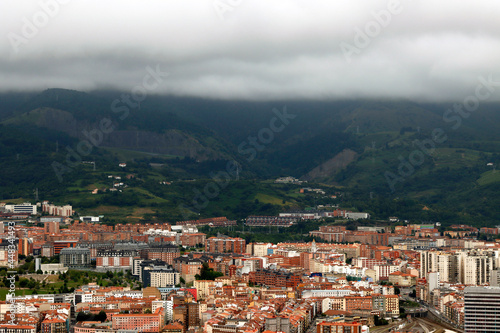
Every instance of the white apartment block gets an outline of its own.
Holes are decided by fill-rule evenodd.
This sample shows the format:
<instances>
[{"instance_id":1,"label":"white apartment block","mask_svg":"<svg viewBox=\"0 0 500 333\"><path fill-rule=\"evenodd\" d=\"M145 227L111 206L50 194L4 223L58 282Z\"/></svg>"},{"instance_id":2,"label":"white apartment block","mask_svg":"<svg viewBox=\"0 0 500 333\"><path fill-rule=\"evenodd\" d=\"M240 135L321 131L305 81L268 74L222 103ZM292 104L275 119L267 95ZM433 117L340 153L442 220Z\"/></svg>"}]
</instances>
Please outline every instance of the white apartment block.
<instances>
[{"instance_id":1,"label":"white apartment block","mask_svg":"<svg viewBox=\"0 0 500 333\"><path fill-rule=\"evenodd\" d=\"M37 213L37 206L35 205L31 205L31 203L22 203L24 204L12 205L5 205L4 207L6 212L15 213L24 213L34 215L38 214Z\"/></svg>"},{"instance_id":2,"label":"white apartment block","mask_svg":"<svg viewBox=\"0 0 500 333\"><path fill-rule=\"evenodd\" d=\"M429 279L429 273L434 272L439 272L440 281L452 283L461 283L469 285L479 285L492 282L492 271L499 267L499 252L491 250L468 250L457 252L429 251L420 251L420 276Z\"/></svg>"},{"instance_id":3,"label":"white apartment block","mask_svg":"<svg viewBox=\"0 0 500 333\"><path fill-rule=\"evenodd\" d=\"M432 251L420 251L420 260L421 264L420 269L420 276L428 279L428 274L431 272L439 272L440 280L446 282L455 283L459 281L459 262L458 255L452 252Z\"/></svg>"},{"instance_id":4,"label":"white apartment block","mask_svg":"<svg viewBox=\"0 0 500 333\"><path fill-rule=\"evenodd\" d=\"M459 279L461 283L469 285L479 285L489 283L491 279L491 271L495 270L498 266L498 260L495 251L465 251L460 253L459 260L460 262Z\"/></svg>"},{"instance_id":5,"label":"white apartment block","mask_svg":"<svg viewBox=\"0 0 500 333\"><path fill-rule=\"evenodd\" d=\"M172 287L180 283L180 275L178 272L172 271L154 270L150 272L150 286L153 287Z\"/></svg>"}]
</instances>

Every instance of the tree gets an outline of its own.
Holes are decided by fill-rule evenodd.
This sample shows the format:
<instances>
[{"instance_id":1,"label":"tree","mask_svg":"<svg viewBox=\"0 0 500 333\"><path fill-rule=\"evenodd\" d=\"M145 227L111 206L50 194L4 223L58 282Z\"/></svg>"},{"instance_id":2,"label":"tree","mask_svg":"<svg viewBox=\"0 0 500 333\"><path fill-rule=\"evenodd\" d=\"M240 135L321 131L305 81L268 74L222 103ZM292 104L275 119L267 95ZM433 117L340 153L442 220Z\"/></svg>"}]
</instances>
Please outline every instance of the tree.
<instances>
[{"instance_id":1,"label":"tree","mask_svg":"<svg viewBox=\"0 0 500 333\"><path fill-rule=\"evenodd\" d=\"M389 324L388 323L388 321L382 318L378 318L380 317L376 315L375 314L374 319L375 326L380 326Z\"/></svg>"},{"instance_id":2,"label":"tree","mask_svg":"<svg viewBox=\"0 0 500 333\"><path fill-rule=\"evenodd\" d=\"M195 277L196 280L214 280L218 277L223 276L223 273L215 271L211 268L209 268L208 263L203 263L202 268L201 266L200 274L196 274Z\"/></svg>"},{"instance_id":3,"label":"tree","mask_svg":"<svg viewBox=\"0 0 500 333\"><path fill-rule=\"evenodd\" d=\"M40 269L39 269L35 272L38 274L43 274L43 271Z\"/></svg>"},{"instance_id":4,"label":"tree","mask_svg":"<svg viewBox=\"0 0 500 333\"><path fill-rule=\"evenodd\" d=\"M88 321L89 319L92 315L90 314L88 314L84 312L78 312L76 319L77 322L82 321Z\"/></svg>"},{"instance_id":5,"label":"tree","mask_svg":"<svg viewBox=\"0 0 500 333\"><path fill-rule=\"evenodd\" d=\"M96 320L103 322L105 322L107 318L107 315L106 314L102 309L98 314L95 319Z\"/></svg>"},{"instance_id":6,"label":"tree","mask_svg":"<svg viewBox=\"0 0 500 333\"><path fill-rule=\"evenodd\" d=\"M399 287L395 286L394 289L395 294L398 295L400 294L400 290Z\"/></svg>"}]
</instances>

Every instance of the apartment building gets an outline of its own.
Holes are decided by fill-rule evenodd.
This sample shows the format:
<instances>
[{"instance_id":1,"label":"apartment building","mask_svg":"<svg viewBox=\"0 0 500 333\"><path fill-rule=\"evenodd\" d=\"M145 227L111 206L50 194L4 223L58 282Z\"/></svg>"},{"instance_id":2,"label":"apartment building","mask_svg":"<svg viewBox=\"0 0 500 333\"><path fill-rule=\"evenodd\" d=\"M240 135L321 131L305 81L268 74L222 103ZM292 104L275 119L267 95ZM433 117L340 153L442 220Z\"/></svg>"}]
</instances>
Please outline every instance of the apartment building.
<instances>
[{"instance_id":1,"label":"apartment building","mask_svg":"<svg viewBox=\"0 0 500 333\"><path fill-rule=\"evenodd\" d=\"M34 325L17 325L3 324L1 325L0 326L0 333L36 333L36 324Z\"/></svg>"},{"instance_id":2,"label":"apartment building","mask_svg":"<svg viewBox=\"0 0 500 333\"><path fill-rule=\"evenodd\" d=\"M491 279L491 272L497 268L498 260L494 251L462 251L459 256L459 265L460 263L459 278L459 282L469 285L479 285L489 283Z\"/></svg>"},{"instance_id":3,"label":"apartment building","mask_svg":"<svg viewBox=\"0 0 500 333\"><path fill-rule=\"evenodd\" d=\"M143 261L140 265L140 280L143 284L144 287L160 287L164 288L167 287L171 288L180 283L180 276L179 272L175 270L172 266L158 260L153 261Z\"/></svg>"},{"instance_id":4,"label":"apartment building","mask_svg":"<svg viewBox=\"0 0 500 333\"><path fill-rule=\"evenodd\" d=\"M174 259L180 256L180 250L178 246L170 244L157 244L151 245L147 252L147 258L151 260L158 259L163 261L169 264L169 265L173 265Z\"/></svg>"},{"instance_id":5,"label":"apartment building","mask_svg":"<svg viewBox=\"0 0 500 333\"><path fill-rule=\"evenodd\" d=\"M120 270L127 270L132 269L133 264L133 260L139 257L138 252L133 250L98 250L96 257L96 268L103 270L111 269Z\"/></svg>"},{"instance_id":6,"label":"apartment building","mask_svg":"<svg viewBox=\"0 0 500 333\"><path fill-rule=\"evenodd\" d=\"M52 215L67 217L72 216L74 212L72 206L70 205L60 206L56 206L47 202L43 202L45 203L42 203L42 212Z\"/></svg>"},{"instance_id":7,"label":"apartment building","mask_svg":"<svg viewBox=\"0 0 500 333\"><path fill-rule=\"evenodd\" d=\"M455 283L459 281L459 276L460 266L459 255L453 252L431 251L420 251L420 278L428 278L428 274L431 272L439 272L440 278L443 281L451 283Z\"/></svg>"},{"instance_id":8,"label":"apartment building","mask_svg":"<svg viewBox=\"0 0 500 333\"><path fill-rule=\"evenodd\" d=\"M225 237L222 236L218 237L211 237L206 239L205 246L205 251L213 253L246 253L246 243L244 239L240 238L233 238L225 236Z\"/></svg>"},{"instance_id":9,"label":"apartment building","mask_svg":"<svg viewBox=\"0 0 500 333\"><path fill-rule=\"evenodd\" d=\"M65 267L74 268L80 268L89 267L91 262L90 255L90 250L87 248L63 248L60 253L60 261Z\"/></svg>"},{"instance_id":10,"label":"apartment building","mask_svg":"<svg viewBox=\"0 0 500 333\"><path fill-rule=\"evenodd\" d=\"M204 261L198 258L187 255L184 256L180 257L174 259L174 268L180 273L182 278L188 283L195 280L195 275L200 274L202 266Z\"/></svg>"},{"instance_id":11,"label":"apartment building","mask_svg":"<svg viewBox=\"0 0 500 333\"><path fill-rule=\"evenodd\" d=\"M317 328L317 333L361 333L362 331L362 327L361 323L354 323L356 322L351 323L329 322L322 322L317 325L316 330Z\"/></svg>"},{"instance_id":12,"label":"apartment building","mask_svg":"<svg viewBox=\"0 0 500 333\"><path fill-rule=\"evenodd\" d=\"M112 318L112 330L136 330L140 333L145 332L153 333L160 332L162 327L163 327L164 323L160 314L115 314Z\"/></svg>"},{"instance_id":13,"label":"apartment building","mask_svg":"<svg viewBox=\"0 0 500 333\"><path fill-rule=\"evenodd\" d=\"M147 274L149 274L150 286L153 287L164 288L168 287L171 288L175 287L176 285L180 283L180 273L176 271L172 268L162 267L160 268L156 268L152 270L146 270Z\"/></svg>"}]
</instances>

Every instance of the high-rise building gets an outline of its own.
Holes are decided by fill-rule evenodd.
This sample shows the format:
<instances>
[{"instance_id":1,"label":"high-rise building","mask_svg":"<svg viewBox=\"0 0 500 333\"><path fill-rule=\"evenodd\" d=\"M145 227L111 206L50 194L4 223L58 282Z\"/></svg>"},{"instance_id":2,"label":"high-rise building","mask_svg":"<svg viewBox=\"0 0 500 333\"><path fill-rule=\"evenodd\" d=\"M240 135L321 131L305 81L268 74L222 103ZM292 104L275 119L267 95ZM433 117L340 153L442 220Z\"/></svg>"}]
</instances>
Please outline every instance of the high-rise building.
<instances>
[{"instance_id":1,"label":"high-rise building","mask_svg":"<svg viewBox=\"0 0 500 333\"><path fill-rule=\"evenodd\" d=\"M452 252L432 251L420 251L420 260L421 264L420 269L420 277L428 278L429 272L439 272L441 280L446 282L455 283L459 281L459 268L460 270L458 255Z\"/></svg>"},{"instance_id":2,"label":"high-rise building","mask_svg":"<svg viewBox=\"0 0 500 333\"><path fill-rule=\"evenodd\" d=\"M464 323L464 329L466 333L500 332L500 287L466 287L464 291L464 312L465 316Z\"/></svg>"},{"instance_id":3,"label":"high-rise building","mask_svg":"<svg viewBox=\"0 0 500 333\"><path fill-rule=\"evenodd\" d=\"M447 282L454 283L458 282L458 273L459 269L458 264L458 256L454 253L441 253L436 256L437 262L437 271L439 272L440 280Z\"/></svg>"},{"instance_id":4,"label":"high-rise building","mask_svg":"<svg viewBox=\"0 0 500 333\"><path fill-rule=\"evenodd\" d=\"M490 282L491 271L497 269L497 261L495 251L468 251L466 252L461 252L459 258L460 263L459 280L462 283L468 285L481 285Z\"/></svg>"},{"instance_id":5,"label":"high-rise building","mask_svg":"<svg viewBox=\"0 0 500 333\"><path fill-rule=\"evenodd\" d=\"M188 322L187 328L193 327L198 327L200 326L199 305L199 304L195 302L190 302L192 303L187 303L188 313L187 324Z\"/></svg>"},{"instance_id":6,"label":"high-rise building","mask_svg":"<svg viewBox=\"0 0 500 333\"><path fill-rule=\"evenodd\" d=\"M500 287L500 270L498 269L491 271L490 284L491 286Z\"/></svg>"},{"instance_id":7,"label":"high-rise building","mask_svg":"<svg viewBox=\"0 0 500 333\"><path fill-rule=\"evenodd\" d=\"M440 273L438 272L429 272L428 275L429 293L430 292L435 289L439 288L440 284Z\"/></svg>"},{"instance_id":8,"label":"high-rise building","mask_svg":"<svg viewBox=\"0 0 500 333\"><path fill-rule=\"evenodd\" d=\"M33 243L32 239L28 238L20 238L19 240L18 247L19 255L22 255L29 256L33 254Z\"/></svg>"}]
</instances>

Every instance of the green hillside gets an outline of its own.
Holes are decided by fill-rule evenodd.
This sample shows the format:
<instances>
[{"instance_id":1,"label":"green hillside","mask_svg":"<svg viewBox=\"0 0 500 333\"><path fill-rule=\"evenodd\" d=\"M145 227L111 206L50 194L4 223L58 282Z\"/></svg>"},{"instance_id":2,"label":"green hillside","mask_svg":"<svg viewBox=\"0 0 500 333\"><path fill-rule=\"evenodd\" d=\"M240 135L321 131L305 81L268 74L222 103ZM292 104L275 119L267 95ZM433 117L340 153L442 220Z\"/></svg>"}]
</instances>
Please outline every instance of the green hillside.
<instances>
[{"instance_id":1,"label":"green hillside","mask_svg":"<svg viewBox=\"0 0 500 333\"><path fill-rule=\"evenodd\" d=\"M250 102L208 100L167 96L150 96L138 107L118 112L111 107L121 92L101 91L87 93L58 89L51 89L40 93L4 94L0 106L0 200L33 200L33 190L38 187L41 199L73 204L79 213L105 215L110 222L163 219L173 221L190 217L223 215L239 219L251 214L275 214L282 210L334 203L370 212L375 219L385 219L389 216L426 221L458 222L491 225L498 223L500 177L488 163L496 167L500 161L500 104L484 104L456 130L442 119L448 105L397 101L350 100L325 102L296 101ZM287 175L308 180L311 187L321 183L333 192L342 191L343 197L336 200L299 194L297 185L278 185L268 180ZM211 188L217 193L205 204L192 204L199 193ZM423 149L421 143L431 140L435 129L441 129L447 138ZM229 162L234 168L229 180L220 184L212 179L226 170ZM95 134L104 120L112 130ZM400 168L412 158L415 165L408 172ZM88 146L90 131L99 142ZM125 162L128 167L122 168L117 164ZM108 176L121 177L120 181Z\"/></svg>"}]
</instances>

